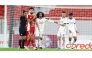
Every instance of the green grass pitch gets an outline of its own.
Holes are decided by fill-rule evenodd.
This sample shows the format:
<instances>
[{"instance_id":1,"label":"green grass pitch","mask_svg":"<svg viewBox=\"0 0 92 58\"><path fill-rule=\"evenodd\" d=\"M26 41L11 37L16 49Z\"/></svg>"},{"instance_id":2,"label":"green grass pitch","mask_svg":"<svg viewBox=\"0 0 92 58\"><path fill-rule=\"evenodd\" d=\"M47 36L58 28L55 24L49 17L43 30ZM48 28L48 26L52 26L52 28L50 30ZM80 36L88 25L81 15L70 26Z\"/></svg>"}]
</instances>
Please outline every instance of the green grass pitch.
<instances>
[{"instance_id":1,"label":"green grass pitch","mask_svg":"<svg viewBox=\"0 0 92 58\"><path fill-rule=\"evenodd\" d=\"M46 48L35 50L34 50L31 48L28 50L15 48L0 48L0 51L92 51L91 49L71 49L73 50L69 49L58 49L58 50L55 48Z\"/></svg>"}]
</instances>

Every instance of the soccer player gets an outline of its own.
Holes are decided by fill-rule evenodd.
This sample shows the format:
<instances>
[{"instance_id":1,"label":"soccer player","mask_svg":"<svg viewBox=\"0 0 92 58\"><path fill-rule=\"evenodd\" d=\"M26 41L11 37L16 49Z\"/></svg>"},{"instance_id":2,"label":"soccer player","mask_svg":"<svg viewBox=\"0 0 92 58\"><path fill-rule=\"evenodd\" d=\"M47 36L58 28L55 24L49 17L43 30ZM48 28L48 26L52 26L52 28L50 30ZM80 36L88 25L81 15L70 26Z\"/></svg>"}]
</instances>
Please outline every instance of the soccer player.
<instances>
[{"instance_id":1,"label":"soccer player","mask_svg":"<svg viewBox=\"0 0 92 58\"><path fill-rule=\"evenodd\" d=\"M29 10L29 14L27 16L27 39L25 43L25 47L24 45L25 49L29 50L28 47L31 41L31 45L32 45L34 50L38 50L37 49L35 45L35 42L33 38L34 38L35 25L36 23L36 27L37 26L39 31L40 31L37 20L36 21L36 16L34 14L34 8L30 8Z\"/></svg>"},{"instance_id":2,"label":"soccer player","mask_svg":"<svg viewBox=\"0 0 92 58\"><path fill-rule=\"evenodd\" d=\"M27 13L24 9L23 11L23 14L20 18L20 22L19 31L20 37L19 44L20 48L24 48L24 44L26 37L26 17Z\"/></svg>"},{"instance_id":3,"label":"soccer player","mask_svg":"<svg viewBox=\"0 0 92 58\"><path fill-rule=\"evenodd\" d=\"M39 33L38 28L36 28L36 46L38 49L38 45L39 43L39 48L42 49L42 40L44 37L43 38L44 30L45 22L49 22L56 23L58 22L47 19L44 17L44 13L42 12L38 12L37 15L37 21L39 25L40 31ZM38 40L40 38L39 42L38 44Z\"/></svg>"},{"instance_id":4,"label":"soccer player","mask_svg":"<svg viewBox=\"0 0 92 58\"><path fill-rule=\"evenodd\" d=\"M76 24L75 18L73 18L73 13L71 13L69 14L68 23L68 29L69 35L68 33L69 37L69 42L71 49L73 49L73 45L77 40L76 32L77 33L79 33L77 29ZM73 36L74 40L73 43L71 43L72 38Z\"/></svg>"},{"instance_id":5,"label":"soccer player","mask_svg":"<svg viewBox=\"0 0 92 58\"><path fill-rule=\"evenodd\" d=\"M67 18L65 16L66 14L63 10L62 15L59 25L60 23L59 29L57 35L57 49L65 49L65 40L66 30ZM60 45L60 41L61 39L61 43ZM63 42L62 43L62 41L63 41Z\"/></svg>"}]
</instances>

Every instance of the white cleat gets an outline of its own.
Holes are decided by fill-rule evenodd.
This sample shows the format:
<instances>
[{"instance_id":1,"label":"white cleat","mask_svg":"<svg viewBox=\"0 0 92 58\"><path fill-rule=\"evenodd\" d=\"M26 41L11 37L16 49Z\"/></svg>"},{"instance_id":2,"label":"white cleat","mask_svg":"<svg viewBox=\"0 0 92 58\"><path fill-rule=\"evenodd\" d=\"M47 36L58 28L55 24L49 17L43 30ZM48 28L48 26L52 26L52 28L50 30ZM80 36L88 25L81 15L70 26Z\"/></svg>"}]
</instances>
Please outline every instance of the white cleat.
<instances>
[{"instance_id":1,"label":"white cleat","mask_svg":"<svg viewBox=\"0 0 92 58\"><path fill-rule=\"evenodd\" d=\"M71 50L75 49L73 48L75 47L71 47Z\"/></svg>"},{"instance_id":2,"label":"white cleat","mask_svg":"<svg viewBox=\"0 0 92 58\"><path fill-rule=\"evenodd\" d=\"M24 46L26 50L28 50L30 49L26 46Z\"/></svg>"},{"instance_id":3,"label":"white cleat","mask_svg":"<svg viewBox=\"0 0 92 58\"><path fill-rule=\"evenodd\" d=\"M57 50L61 48L59 47L56 48Z\"/></svg>"}]
</instances>

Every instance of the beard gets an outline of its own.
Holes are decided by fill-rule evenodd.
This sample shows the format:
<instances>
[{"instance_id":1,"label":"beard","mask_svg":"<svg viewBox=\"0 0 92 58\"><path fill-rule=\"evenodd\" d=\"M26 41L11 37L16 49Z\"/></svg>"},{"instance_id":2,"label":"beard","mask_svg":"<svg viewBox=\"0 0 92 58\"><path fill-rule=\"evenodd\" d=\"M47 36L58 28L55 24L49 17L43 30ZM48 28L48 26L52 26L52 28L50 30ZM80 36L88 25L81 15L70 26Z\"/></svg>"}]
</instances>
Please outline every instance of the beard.
<instances>
[{"instance_id":1,"label":"beard","mask_svg":"<svg viewBox=\"0 0 92 58\"><path fill-rule=\"evenodd\" d=\"M34 13L29 13L32 14Z\"/></svg>"}]
</instances>

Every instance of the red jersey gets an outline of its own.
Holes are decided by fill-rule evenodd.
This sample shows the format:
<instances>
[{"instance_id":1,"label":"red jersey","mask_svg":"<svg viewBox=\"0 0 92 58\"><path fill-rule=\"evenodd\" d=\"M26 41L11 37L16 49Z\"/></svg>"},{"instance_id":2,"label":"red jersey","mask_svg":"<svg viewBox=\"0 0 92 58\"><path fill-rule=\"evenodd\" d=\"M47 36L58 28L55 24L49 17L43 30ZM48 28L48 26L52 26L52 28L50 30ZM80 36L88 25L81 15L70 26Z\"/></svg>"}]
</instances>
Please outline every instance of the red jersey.
<instances>
[{"instance_id":1,"label":"red jersey","mask_svg":"<svg viewBox=\"0 0 92 58\"><path fill-rule=\"evenodd\" d=\"M30 23L30 27L35 27L36 16L35 15L31 15L29 14L29 15L27 15L27 20L32 20L33 18L34 20ZM35 18L35 19L34 19Z\"/></svg>"},{"instance_id":2,"label":"red jersey","mask_svg":"<svg viewBox=\"0 0 92 58\"><path fill-rule=\"evenodd\" d=\"M34 31L35 31L35 22L36 22L36 16L35 15L31 15L31 14L27 15L27 20L33 20L31 23L27 22L27 31L29 31L27 32L27 38L29 35L34 35ZM33 20L34 19L34 20Z\"/></svg>"}]
</instances>

